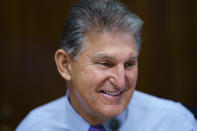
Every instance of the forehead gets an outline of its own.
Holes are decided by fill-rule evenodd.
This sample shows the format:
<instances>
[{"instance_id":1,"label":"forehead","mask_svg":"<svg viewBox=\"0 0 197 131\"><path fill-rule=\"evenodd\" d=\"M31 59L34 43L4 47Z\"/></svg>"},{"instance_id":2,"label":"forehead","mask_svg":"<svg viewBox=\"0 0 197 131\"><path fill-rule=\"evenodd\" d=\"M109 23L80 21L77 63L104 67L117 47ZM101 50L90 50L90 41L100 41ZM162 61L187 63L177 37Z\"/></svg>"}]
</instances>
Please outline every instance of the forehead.
<instances>
[{"instance_id":1,"label":"forehead","mask_svg":"<svg viewBox=\"0 0 197 131\"><path fill-rule=\"evenodd\" d=\"M80 61L91 58L105 56L102 58L106 57L110 58L122 59L122 58L126 59L129 57L137 57L138 55L137 51L136 42L135 38L133 34L125 33L110 33L107 32L103 33L89 33L86 38L87 38L86 41L85 45L82 51L79 55L78 59L80 59Z\"/></svg>"},{"instance_id":2,"label":"forehead","mask_svg":"<svg viewBox=\"0 0 197 131\"><path fill-rule=\"evenodd\" d=\"M93 50L96 48L98 52L100 50L98 49L104 50L108 49L110 51L111 49L116 47L120 49L119 50L123 49L125 47L129 47L127 48L135 50L137 46L136 45L136 40L134 36L134 34L130 33L111 33L105 32L103 33L91 33L87 34L86 49Z\"/></svg>"},{"instance_id":3,"label":"forehead","mask_svg":"<svg viewBox=\"0 0 197 131\"><path fill-rule=\"evenodd\" d=\"M137 44L136 43L136 41L133 33L125 32L112 33L110 32L105 32L101 33L87 33L86 35L87 39L87 43L89 44L93 44L98 43L98 41L106 42L102 44L104 44L107 45L111 44L109 43L115 39L126 43L130 42L133 43ZM99 43L101 44L103 43Z\"/></svg>"},{"instance_id":4,"label":"forehead","mask_svg":"<svg viewBox=\"0 0 197 131\"><path fill-rule=\"evenodd\" d=\"M116 43L120 44L121 41L122 44L126 44L128 43L136 45L136 40L133 33L122 32L114 33L106 32L102 32L104 33L89 33L86 35L87 39L86 44L88 44L88 46L93 45L98 44L98 46L106 46L114 44L113 45L115 46ZM113 41L114 43L110 43Z\"/></svg>"}]
</instances>

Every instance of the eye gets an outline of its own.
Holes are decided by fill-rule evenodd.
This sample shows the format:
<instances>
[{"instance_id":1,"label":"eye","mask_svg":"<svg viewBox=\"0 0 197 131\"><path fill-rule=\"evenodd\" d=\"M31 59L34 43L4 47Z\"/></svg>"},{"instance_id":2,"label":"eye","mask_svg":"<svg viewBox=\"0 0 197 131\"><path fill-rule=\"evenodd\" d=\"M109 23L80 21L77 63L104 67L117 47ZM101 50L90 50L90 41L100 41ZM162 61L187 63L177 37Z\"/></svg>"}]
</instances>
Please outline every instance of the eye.
<instances>
[{"instance_id":1,"label":"eye","mask_svg":"<svg viewBox=\"0 0 197 131\"><path fill-rule=\"evenodd\" d=\"M125 68L129 68L134 66L135 64L136 66L136 61L129 61L125 63L124 66Z\"/></svg>"},{"instance_id":2,"label":"eye","mask_svg":"<svg viewBox=\"0 0 197 131\"><path fill-rule=\"evenodd\" d=\"M100 62L99 64L105 67L109 67L110 68L114 66L114 64L110 62Z\"/></svg>"}]
</instances>

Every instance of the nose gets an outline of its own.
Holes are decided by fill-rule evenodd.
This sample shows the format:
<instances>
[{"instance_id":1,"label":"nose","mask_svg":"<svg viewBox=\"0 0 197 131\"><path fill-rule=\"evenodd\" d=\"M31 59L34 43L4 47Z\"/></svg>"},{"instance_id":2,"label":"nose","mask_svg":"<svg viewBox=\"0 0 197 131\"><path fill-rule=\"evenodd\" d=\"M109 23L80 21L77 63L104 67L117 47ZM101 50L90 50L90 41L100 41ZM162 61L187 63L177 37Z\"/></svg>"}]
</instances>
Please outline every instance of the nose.
<instances>
[{"instance_id":1,"label":"nose","mask_svg":"<svg viewBox=\"0 0 197 131\"><path fill-rule=\"evenodd\" d=\"M119 89L123 89L126 88L127 84L126 86L126 79L125 70L124 66L120 65L116 67L113 68L111 74L112 72L111 78L110 76L109 80L115 87Z\"/></svg>"}]
</instances>

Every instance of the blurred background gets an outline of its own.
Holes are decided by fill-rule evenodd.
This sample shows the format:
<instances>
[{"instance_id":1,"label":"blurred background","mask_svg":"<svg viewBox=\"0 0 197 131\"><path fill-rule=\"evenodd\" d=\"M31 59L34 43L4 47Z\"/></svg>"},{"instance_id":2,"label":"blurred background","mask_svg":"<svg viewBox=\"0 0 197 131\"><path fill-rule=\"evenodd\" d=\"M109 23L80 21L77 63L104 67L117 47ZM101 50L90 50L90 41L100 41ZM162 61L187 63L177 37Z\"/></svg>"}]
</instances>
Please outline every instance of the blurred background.
<instances>
[{"instance_id":1,"label":"blurred background","mask_svg":"<svg viewBox=\"0 0 197 131\"><path fill-rule=\"evenodd\" d=\"M0 80L0 131L13 131L19 123L31 109L64 95L66 91L65 83L56 70L54 59L54 52L58 49L61 32L65 19L69 9L78 0L60 0L56 1L52 0L0 0L0 67L1 71ZM142 32L142 48L139 60L139 77L137 89L157 96L178 101L194 111L197 106L197 80L196 76L197 72L197 0L122 0L132 11L136 13L144 20L144 24Z\"/></svg>"}]
</instances>

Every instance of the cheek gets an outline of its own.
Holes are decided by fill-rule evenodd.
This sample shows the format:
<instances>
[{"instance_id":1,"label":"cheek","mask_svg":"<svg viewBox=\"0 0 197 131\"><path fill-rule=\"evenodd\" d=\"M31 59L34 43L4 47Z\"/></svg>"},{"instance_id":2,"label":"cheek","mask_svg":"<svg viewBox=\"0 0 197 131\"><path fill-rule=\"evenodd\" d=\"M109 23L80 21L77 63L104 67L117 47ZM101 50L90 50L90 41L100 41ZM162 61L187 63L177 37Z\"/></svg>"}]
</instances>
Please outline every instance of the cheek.
<instances>
[{"instance_id":1,"label":"cheek","mask_svg":"<svg viewBox=\"0 0 197 131\"><path fill-rule=\"evenodd\" d=\"M99 96L98 98L98 93L97 91L103 83L105 79L105 74L100 72L100 71L93 69L95 70L89 70L85 72L84 72L81 74L79 74L85 76L80 78L82 78L78 84L77 84L79 88L79 93L82 97L88 106L88 107L92 107L93 104L96 108L96 104L97 106L99 99L98 101Z\"/></svg>"},{"instance_id":2,"label":"cheek","mask_svg":"<svg viewBox=\"0 0 197 131\"><path fill-rule=\"evenodd\" d=\"M91 70L90 70L84 73L84 76L86 77L83 78L86 83L90 86L92 86L92 88L95 88L101 84L102 84L106 77L105 73L102 72L98 70L93 69Z\"/></svg>"},{"instance_id":3,"label":"cheek","mask_svg":"<svg viewBox=\"0 0 197 131\"><path fill-rule=\"evenodd\" d=\"M138 69L136 69L138 68L134 69L130 72L128 72L127 76L129 83L131 83L133 86L133 83L135 87L137 81L138 75Z\"/></svg>"}]
</instances>

